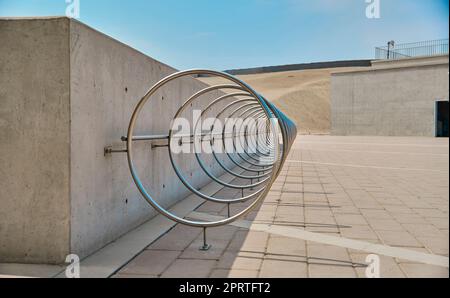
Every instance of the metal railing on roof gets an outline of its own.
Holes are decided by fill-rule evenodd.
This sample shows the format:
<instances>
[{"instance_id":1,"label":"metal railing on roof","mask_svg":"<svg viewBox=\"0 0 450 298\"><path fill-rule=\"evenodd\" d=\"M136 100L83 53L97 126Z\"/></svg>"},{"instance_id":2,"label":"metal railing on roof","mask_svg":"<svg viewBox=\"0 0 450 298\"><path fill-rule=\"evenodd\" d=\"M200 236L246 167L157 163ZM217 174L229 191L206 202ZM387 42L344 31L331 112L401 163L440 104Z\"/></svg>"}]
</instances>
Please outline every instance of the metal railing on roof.
<instances>
[{"instance_id":1,"label":"metal railing on roof","mask_svg":"<svg viewBox=\"0 0 450 298\"><path fill-rule=\"evenodd\" d=\"M419 42L399 44L394 44L396 42L390 41L387 46L379 47L375 47L375 59L384 59L395 60L407 58L418 57L423 57L440 55L444 55L449 53L449 39L440 39L438 40L432 40Z\"/></svg>"}]
</instances>

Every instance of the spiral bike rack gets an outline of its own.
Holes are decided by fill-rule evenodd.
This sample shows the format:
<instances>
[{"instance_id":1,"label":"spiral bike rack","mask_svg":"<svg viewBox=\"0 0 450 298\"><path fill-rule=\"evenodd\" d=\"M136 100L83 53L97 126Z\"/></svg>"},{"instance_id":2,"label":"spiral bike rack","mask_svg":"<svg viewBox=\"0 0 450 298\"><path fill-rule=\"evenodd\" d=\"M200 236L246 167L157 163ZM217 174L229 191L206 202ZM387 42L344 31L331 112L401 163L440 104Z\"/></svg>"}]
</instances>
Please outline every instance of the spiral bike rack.
<instances>
[{"instance_id":1,"label":"spiral bike rack","mask_svg":"<svg viewBox=\"0 0 450 298\"><path fill-rule=\"evenodd\" d=\"M199 249L207 251L210 247L206 240L206 229L229 224L248 214L252 210L266 197L272 185L280 173L297 133L296 125L271 103L240 79L226 73L208 70L188 70L171 74L155 84L138 103L132 115L127 134L120 139L126 143L126 149L114 150L110 147L105 147L105 154L118 153L126 153L132 179L145 200L162 215L175 222L189 226L203 229L203 246ZM133 157L133 146L135 142L158 141L166 140L168 144L153 147L167 147L172 168L183 185L194 194L204 200L227 205L228 217L217 221L198 221L180 217L165 208L155 200L145 187L138 174ZM209 102L207 106L202 108L200 117L191 121L194 129L190 134L178 134L171 126L166 135L135 135L136 124L143 108L158 91L169 83L188 77L217 77L227 83L204 87L186 100L173 117L173 121L182 117L183 113L203 96L208 95L220 94L217 98ZM226 188L240 191L241 196L232 198L219 198L205 193L193 186L176 161L177 152L173 147L187 144L194 151L197 162L203 172L211 180ZM244 181L240 184L222 181L218 174L213 173L205 162L202 149L206 144L209 149L208 155L210 159L222 172L230 175L233 179ZM214 117L218 122L223 117L225 125L219 126L216 121L205 129L200 129L200 120L214 109L217 111ZM230 215L230 204L252 202L235 215ZM226 130L229 119L242 119L238 124L232 123L230 130Z\"/></svg>"}]
</instances>

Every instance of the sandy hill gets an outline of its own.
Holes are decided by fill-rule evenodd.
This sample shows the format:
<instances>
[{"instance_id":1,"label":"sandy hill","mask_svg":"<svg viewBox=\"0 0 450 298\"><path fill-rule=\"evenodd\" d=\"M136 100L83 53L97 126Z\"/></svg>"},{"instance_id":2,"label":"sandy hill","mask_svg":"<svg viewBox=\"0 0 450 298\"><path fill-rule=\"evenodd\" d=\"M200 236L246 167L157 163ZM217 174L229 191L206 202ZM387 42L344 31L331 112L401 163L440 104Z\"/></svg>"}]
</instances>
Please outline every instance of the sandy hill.
<instances>
[{"instance_id":1,"label":"sandy hill","mask_svg":"<svg viewBox=\"0 0 450 298\"><path fill-rule=\"evenodd\" d=\"M299 129L299 133L308 134L318 134L329 133L330 129L330 73L338 69L329 69L307 70L245 75L237 76L241 79L249 84L258 92L271 101L293 120L296 122ZM210 78L202 78L201 80L209 84L218 84L220 79Z\"/></svg>"}]
</instances>

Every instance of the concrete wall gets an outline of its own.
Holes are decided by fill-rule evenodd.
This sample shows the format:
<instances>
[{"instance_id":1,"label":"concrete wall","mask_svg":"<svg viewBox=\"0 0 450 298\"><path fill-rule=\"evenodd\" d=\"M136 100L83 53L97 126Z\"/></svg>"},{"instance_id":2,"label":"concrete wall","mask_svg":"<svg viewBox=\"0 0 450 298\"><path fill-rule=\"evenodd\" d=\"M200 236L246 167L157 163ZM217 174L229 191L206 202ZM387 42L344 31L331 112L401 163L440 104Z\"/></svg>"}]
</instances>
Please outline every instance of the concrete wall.
<instances>
[{"instance_id":1,"label":"concrete wall","mask_svg":"<svg viewBox=\"0 0 450 298\"><path fill-rule=\"evenodd\" d=\"M332 135L370 135L393 136L434 136L435 122L434 110L436 99L448 99L449 95L449 61L447 56L415 58L396 61L382 61L374 62L372 68L356 71L332 73L331 86L332 118Z\"/></svg>"},{"instance_id":2,"label":"concrete wall","mask_svg":"<svg viewBox=\"0 0 450 298\"><path fill-rule=\"evenodd\" d=\"M4 20L0 21L0 56L0 136L5 142L0 143L0 262L45 263L63 263L66 255L72 252L84 258L157 214L144 200L131 179L125 154L104 155L104 147L108 145L125 148L119 137L126 134L131 115L137 103L152 85L175 70L138 52L131 48L76 21L65 18L26 20ZM151 143L143 142L135 145L135 161L144 184L163 206L170 206L189 194L172 170L166 149L151 149ZM206 85L192 78L186 78L161 91L144 110L137 127L137 134L167 134L170 122L177 109L193 92ZM184 172L199 188L210 181L200 169L195 159L183 157L178 159ZM201 99L204 103L220 95L216 93ZM192 108L203 106L201 101Z\"/></svg>"},{"instance_id":3,"label":"concrete wall","mask_svg":"<svg viewBox=\"0 0 450 298\"><path fill-rule=\"evenodd\" d=\"M70 26L71 100L71 242L72 251L84 257L157 214L143 199L132 181L125 154L116 154L104 157L103 148L107 145L114 145L118 148L124 147L119 137L126 135L131 115L138 102L152 85L176 70L136 51L131 48L76 21L72 21ZM151 150L151 143L136 143L135 164L142 170L140 173L152 195L160 201L163 206L169 206L190 194L175 175L165 148ZM167 134L170 122L181 104L198 89L205 85L196 80L188 79L178 82L165 89L152 99L142 114L136 133L141 135L158 134ZM199 187L210 181L200 169L194 158L180 160L185 173L192 173L192 179ZM201 99L206 102L208 97Z\"/></svg>"},{"instance_id":4,"label":"concrete wall","mask_svg":"<svg viewBox=\"0 0 450 298\"><path fill-rule=\"evenodd\" d=\"M0 20L0 215L0 262L8 261L15 262L37 262L44 260L50 263L59 262L69 253L70 209L69 193L70 189L70 109L69 28L69 22L64 19L40 20Z\"/></svg>"}]
</instances>

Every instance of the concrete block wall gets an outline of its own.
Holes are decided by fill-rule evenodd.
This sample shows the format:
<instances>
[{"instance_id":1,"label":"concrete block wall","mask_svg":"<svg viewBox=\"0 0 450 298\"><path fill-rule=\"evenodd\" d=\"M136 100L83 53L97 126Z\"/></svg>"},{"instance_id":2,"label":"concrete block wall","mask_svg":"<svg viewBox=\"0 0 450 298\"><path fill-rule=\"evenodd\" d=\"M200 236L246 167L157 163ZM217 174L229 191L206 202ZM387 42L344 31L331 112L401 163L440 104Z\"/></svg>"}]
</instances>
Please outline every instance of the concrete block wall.
<instances>
[{"instance_id":1,"label":"concrete block wall","mask_svg":"<svg viewBox=\"0 0 450 298\"><path fill-rule=\"evenodd\" d=\"M48 18L44 19L0 19L0 123L0 167L0 262L61 264L69 253L74 253L86 257L157 214L142 198L131 179L125 154L104 155L104 147L110 145L123 148L120 137L126 134L131 114L137 103L152 85L175 70L127 46L76 21L65 18ZM143 142L135 145L135 160L144 183L163 206L170 206L190 193L179 181L171 167L166 148L152 150L149 143ZM166 134L173 115L191 93L206 85L192 78L186 78L161 91L146 107L138 124L136 134ZM179 160L184 172L200 187L210 181L201 171L194 158L183 158ZM206 102L219 94L201 99ZM202 107L201 102L193 106Z\"/></svg>"},{"instance_id":2,"label":"concrete block wall","mask_svg":"<svg viewBox=\"0 0 450 298\"><path fill-rule=\"evenodd\" d=\"M409 136L424 136L433 137L435 133L435 100L449 99L449 64L448 55L444 56L414 58L395 61L374 61L372 67L360 70L337 72L332 74L331 87L332 135Z\"/></svg>"}]
</instances>

